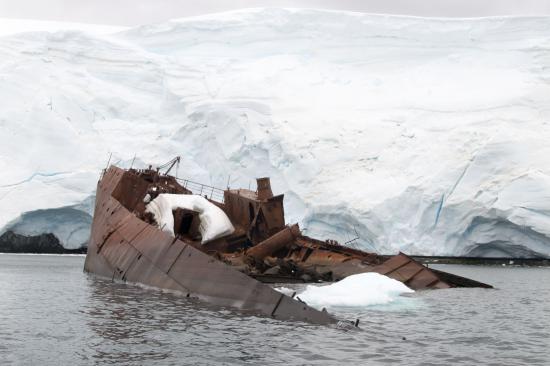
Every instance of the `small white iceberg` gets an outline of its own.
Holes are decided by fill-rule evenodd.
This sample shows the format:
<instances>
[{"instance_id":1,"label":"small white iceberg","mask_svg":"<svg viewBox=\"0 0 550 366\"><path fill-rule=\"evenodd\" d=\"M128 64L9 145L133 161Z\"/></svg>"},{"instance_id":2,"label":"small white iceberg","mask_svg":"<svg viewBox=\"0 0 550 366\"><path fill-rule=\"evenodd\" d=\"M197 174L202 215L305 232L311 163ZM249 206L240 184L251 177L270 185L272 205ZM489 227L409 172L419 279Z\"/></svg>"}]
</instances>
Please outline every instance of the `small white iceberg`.
<instances>
[{"instance_id":1,"label":"small white iceberg","mask_svg":"<svg viewBox=\"0 0 550 366\"><path fill-rule=\"evenodd\" d=\"M359 307L391 303L404 293L412 293L415 291L398 281L377 273L362 273L349 276L340 281L326 286L308 285L304 291L298 295L300 299L315 307L336 306Z\"/></svg>"}]
</instances>

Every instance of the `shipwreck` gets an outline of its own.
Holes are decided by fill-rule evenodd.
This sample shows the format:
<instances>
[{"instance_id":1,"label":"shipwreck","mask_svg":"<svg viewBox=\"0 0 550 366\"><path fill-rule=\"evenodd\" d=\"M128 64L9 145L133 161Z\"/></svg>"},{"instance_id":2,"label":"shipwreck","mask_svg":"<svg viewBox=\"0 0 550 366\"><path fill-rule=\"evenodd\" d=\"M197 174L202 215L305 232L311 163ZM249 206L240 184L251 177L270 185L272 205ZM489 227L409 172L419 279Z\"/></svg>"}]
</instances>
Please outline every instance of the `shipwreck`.
<instances>
[{"instance_id":1,"label":"shipwreck","mask_svg":"<svg viewBox=\"0 0 550 366\"><path fill-rule=\"evenodd\" d=\"M323 241L303 235L297 224L286 224L284 214L283 195L273 195L269 178L257 178L257 189L222 189L177 178L169 174L172 167L179 162L179 157L161 167L154 169L122 169L113 165L103 171L97 186L95 209L84 270L117 281L132 282L174 291L216 305L278 319L291 319L320 324L338 323L337 319L326 311L312 308L295 296L288 296L274 290L268 283L337 281L349 275L366 272L377 272L403 282L412 289L439 289L457 287L492 287L483 283L426 267L403 253L393 256L384 256L350 247L331 240Z\"/></svg>"}]
</instances>

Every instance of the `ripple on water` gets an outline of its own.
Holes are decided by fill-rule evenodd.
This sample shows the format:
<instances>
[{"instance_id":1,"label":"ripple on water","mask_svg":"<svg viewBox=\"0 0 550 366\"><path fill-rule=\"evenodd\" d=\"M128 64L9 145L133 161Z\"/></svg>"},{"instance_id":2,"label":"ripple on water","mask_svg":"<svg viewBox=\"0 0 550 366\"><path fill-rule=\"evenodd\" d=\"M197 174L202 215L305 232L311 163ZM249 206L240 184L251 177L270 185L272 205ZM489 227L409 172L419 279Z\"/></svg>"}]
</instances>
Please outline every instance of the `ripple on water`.
<instances>
[{"instance_id":1,"label":"ripple on water","mask_svg":"<svg viewBox=\"0 0 550 366\"><path fill-rule=\"evenodd\" d=\"M361 329L350 331L301 323L282 322L264 318L241 316L230 310L210 307L193 300L156 290L145 289L138 286L113 283L82 273L83 257L67 256L21 256L1 255L0 260L0 356L3 364L79 365L100 364L132 365L137 364L192 364L196 365L237 364L331 365L351 363L425 365L460 364L548 365L546 355L550 325L548 302L550 298L550 268L536 268L443 266L439 268L494 284L497 290L457 289L416 292L389 304L363 308L343 307L330 309L339 317L345 319L359 318Z\"/></svg>"}]
</instances>

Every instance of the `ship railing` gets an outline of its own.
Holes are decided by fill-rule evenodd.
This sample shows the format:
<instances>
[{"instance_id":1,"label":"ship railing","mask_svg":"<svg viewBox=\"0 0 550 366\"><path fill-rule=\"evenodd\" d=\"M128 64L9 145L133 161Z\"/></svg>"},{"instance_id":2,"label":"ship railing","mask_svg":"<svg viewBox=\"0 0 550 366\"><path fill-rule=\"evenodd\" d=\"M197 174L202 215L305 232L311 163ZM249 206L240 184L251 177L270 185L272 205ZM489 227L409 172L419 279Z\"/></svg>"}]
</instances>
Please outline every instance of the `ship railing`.
<instances>
[{"instance_id":1,"label":"ship railing","mask_svg":"<svg viewBox=\"0 0 550 366\"><path fill-rule=\"evenodd\" d=\"M224 203L224 190L219 188L196 182L186 179L176 178L179 183L185 188L189 190L194 194L200 195L206 198L219 203Z\"/></svg>"}]
</instances>

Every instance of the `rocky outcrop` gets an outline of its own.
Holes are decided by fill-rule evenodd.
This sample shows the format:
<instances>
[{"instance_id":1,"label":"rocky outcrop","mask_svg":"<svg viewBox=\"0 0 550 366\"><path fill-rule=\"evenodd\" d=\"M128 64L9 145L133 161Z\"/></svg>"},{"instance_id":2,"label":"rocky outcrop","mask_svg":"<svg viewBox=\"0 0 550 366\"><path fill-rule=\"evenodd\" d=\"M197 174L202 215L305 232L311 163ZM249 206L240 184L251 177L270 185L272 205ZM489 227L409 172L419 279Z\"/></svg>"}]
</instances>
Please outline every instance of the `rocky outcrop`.
<instances>
[{"instance_id":1,"label":"rocky outcrop","mask_svg":"<svg viewBox=\"0 0 550 366\"><path fill-rule=\"evenodd\" d=\"M81 254L86 253L86 248L82 247L77 249L65 249L60 243L56 236L50 233L42 234L34 236L28 236L17 234L12 231L8 231L0 236L0 252L9 253L36 253L59 254Z\"/></svg>"}]
</instances>

